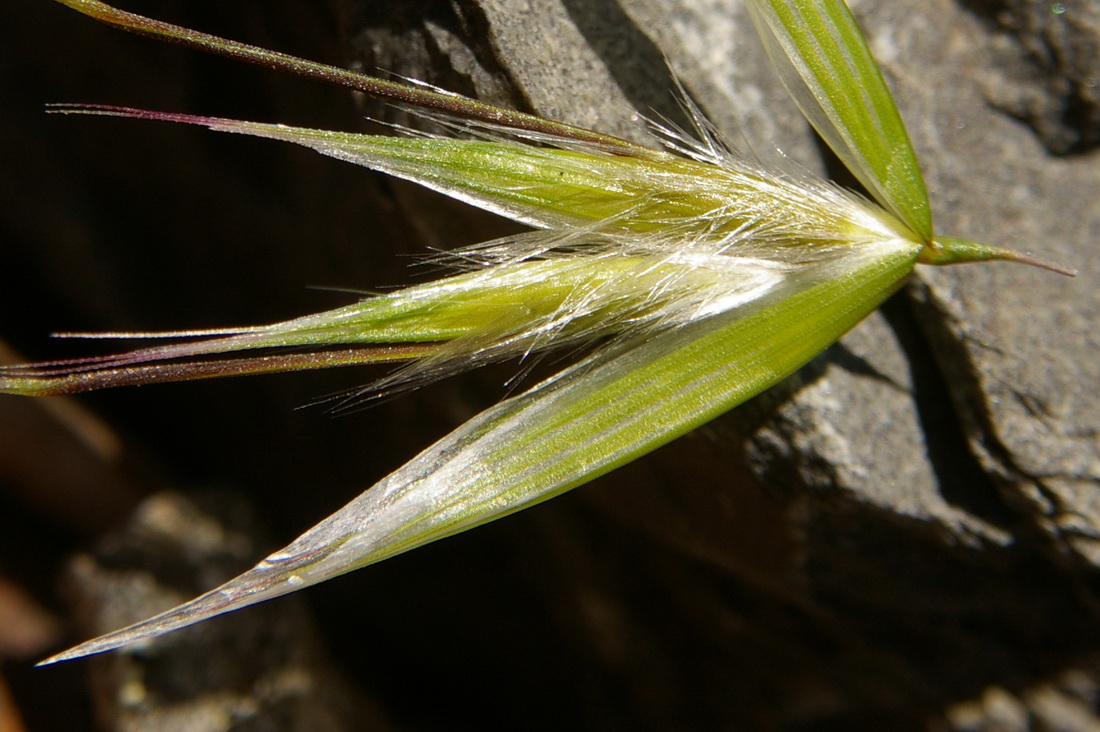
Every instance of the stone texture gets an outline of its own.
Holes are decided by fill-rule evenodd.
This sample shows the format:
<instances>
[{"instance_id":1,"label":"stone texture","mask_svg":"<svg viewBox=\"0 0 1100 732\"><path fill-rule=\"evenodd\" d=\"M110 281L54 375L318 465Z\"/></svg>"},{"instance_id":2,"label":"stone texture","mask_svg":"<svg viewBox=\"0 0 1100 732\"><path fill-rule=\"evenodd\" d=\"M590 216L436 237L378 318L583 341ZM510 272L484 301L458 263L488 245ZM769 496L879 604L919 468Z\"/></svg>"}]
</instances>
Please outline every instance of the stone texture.
<instances>
[{"instance_id":1,"label":"stone texture","mask_svg":"<svg viewBox=\"0 0 1100 732\"><path fill-rule=\"evenodd\" d=\"M792 641L785 657L765 640L759 653L722 653L696 664L694 684L656 670L686 663L692 654L666 646L668 627L645 617L613 587L581 583L570 624L596 645L594 662L624 685L634 678L633 723L656 729L681 726L694 710L715 727L750 719L762 725L817 724L878 714L913 723L955 725L947 702L1043 675L1033 657L1054 647L1095 658L1087 630L1095 624L1097 477L1095 292L1086 284L1098 266L1089 246L1100 222L1100 186L1090 145L1095 29L1090 7L1008 4L996 12L944 2L872 4L855 4L902 108L925 168L940 230L1026 250L1082 270L1075 282L1020 266L996 265L919 273L909 289L787 384L681 442L581 492L575 503L596 505L600 521L614 522L710 566L786 608L807 608L828 618L807 636L842 635L841 648L826 652L790 638L793 629L709 596L715 585L671 579L640 559L624 571L656 596L690 595L716 611L705 618L686 599L675 610L679 622L697 622L714 633ZM617 112L624 103L641 114L677 117L663 53L696 100L734 143L772 164L801 167L843 174L818 146L762 62L743 8L736 2L516 3L480 2L488 32L471 43L485 66L503 70L531 110L643 139L635 117ZM1046 65L1034 72L1039 47L1050 48ZM573 556L569 571L602 560ZM1026 90L1019 83L1018 66L1032 68ZM722 687L724 704L698 690ZM1024 694L1023 708L1034 710L1036 696ZM563 503L562 514L585 510ZM686 474L686 462L706 461Z\"/></svg>"},{"instance_id":2,"label":"stone texture","mask_svg":"<svg viewBox=\"0 0 1100 732\"><path fill-rule=\"evenodd\" d=\"M1094 150L1100 141L1100 9L1096 4L1085 1L1043 4L1016 0L968 0L964 5L984 22L984 51L994 62L985 64L980 77L986 95L993 104L1030 125L1043 145L1054 154L1078 154Z\"/></svg>"},{"instance_id":3,"label":"stone texture","mask_svg":"<svg viewBox=\"0 0 1100 732\"><path fill-rule=\"evenodd\" d=\"M652 455L552 503L308 592L331 652L364 692L407 729L1025 729L1094 729L1097 722L1097 572L1100 550L1097 341L1100 189L1095 147L1095 12L1087 2L1046 3L853 2L892 85L926 173L939 231L1022 249L1081 270L1076 281L1007 263L919 272L910 287L786 384ZM4 169L21 171L0 190L7 266L0 272L3 335L32 356L72 353L40 342L39 334L58 329L144 329L260 322L329 306L340 298L298 291L305 284L369 287L409 280L398 255L490 237L506 226L386 179L285 148L163 127L37 117L41 101L88 99L346 128L388 111L153 44L120 37L49 5L15 2L25 33L3 44L23 72L3 72ZM698 103L736 145L769 164L843 177L767 70L741 3L734 0L555 0L379 3L354 0L302 6L287 2L242 4L228 18L223 4L161 3L146 12L326 60L382 69L643 140L642 114L679 118L665 56ZM500 394L510 369L497 369L336 421L291 408L364 376L301 376L104 394L89 400L124 436L130 449L194 483L232 484L255 502L279 540L288 539ZM110 577L86 571L86 596L109 598ZM15 676L14 693L50 687L49 677ZM274 618L247 610L238 617L258 635ZM210 684L211 697L240 699Z\"/></svg>"},{"instance_id":4,"label":"stone texture","mask_svg":"<svg viewBox=\"0 0 1100 732\"><path fill-rule=\"evenodd\" d=\"M222 730L384 730L392 728L377 709L355 692L326 655L301 598L276 606L269 605L248 616L233 615L184 630L165 640L123 653L105 655L89 660L98 721L105 730L215 732ZM247 507L223 494L187 498L172 492L151 495L136 509L128 525L99 544L95 555L80 555L71 562L66 588L83 634L91 636L152 616L254 565L269 549Z\"/></svg>"}]
</instances>

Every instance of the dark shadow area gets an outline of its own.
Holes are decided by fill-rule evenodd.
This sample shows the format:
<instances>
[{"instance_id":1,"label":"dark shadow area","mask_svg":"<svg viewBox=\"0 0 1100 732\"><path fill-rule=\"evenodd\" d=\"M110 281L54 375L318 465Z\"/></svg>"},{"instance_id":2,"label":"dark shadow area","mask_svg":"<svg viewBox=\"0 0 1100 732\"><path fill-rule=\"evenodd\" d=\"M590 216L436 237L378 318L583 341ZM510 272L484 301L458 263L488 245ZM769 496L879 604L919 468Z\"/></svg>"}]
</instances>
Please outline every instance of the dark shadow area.
<instances>
[{"instance_id":1,"label":"dark shadow area","mask_svg":"<svg viewBox=\"0 0 1100 732\"><path fill-rule=\"evenodd\" d=\"M428 82L442 89L515 109L532 111L521 96L515 93L507 74L486 45L488 22L477 3L455 3L444 0L418 0L396 4L380 0L358 0L341 4L341 26L348 35L349 48L363 64L365 73L404 76ZM368 99L360 99L372 118L390 120L403 119L384 103ZM473 78L475 70L457 68L452 53L461 58L460 47L471 54L476 62L479 79L492 79L486 87Z\"/></svg>"},{"instance_id":2,"label":"dark shadow area","mask_svg":"<svg viewBox=\"0 0 1100 732\"><path fill-rule=\"evenodd\" d=\"M1046 149L1054 155L1084 155L1100 146L1100 93L1096 81L1100 76L1100 15L1087 2L1037 3L1026 0L959 0L959 4L980 20L989 29L991 36L1005 38L1010 42L999 48L987 43L986 53L993 55L992 74L985 84L987 97L993 106L1030 127Z\"/></svg>"},{"instance_id":3,"label":"dark shadow area","mask_svg":"<svg viewBox=\"0 0 1100 732\"><path fill-rule=\"evenodd\" d=\"M233 729L523 730L922 729L944 725L944 710L994 687L1023 693L1072 669L1094 667L1100 650L1095 608L1096 574L1078 574L1028 544L1033 537L966 448L966 429L951 393L970 389L971 367L931 353L936 318L895 297L884 310L909 359L928 449L947 500L1010 530L1011 546L962 545L944 527L889 512L829 486L808 491L799 464L775 451L777 488L754 482L745 438L830 365L888 382L872 365L838 345L775 391L568 496L306 591L199 626L162 646L44 669L5 659L1 671L29 730L104 728L94 715L124 697L170 710L197 699L271 692L261 671L311 654L309 672L276 677L288 686L314 682L308 701L323 711L360 703L387 713L335 727L289 703L232 718ZM355 130L362 115L343 93L111 31L46 0L13 0L0 32L0 119L6 175L0 182L0 335L32 358L71 355L80 344L47 340L49 331L207 327L267 322L347 303L352 295L306 289L312 285L366 289L425 279L406 265L433 244L481 238L498 224L344 164L286 146L172 126L40 115L46 101L97 101ZM65 622L60 642L84 639L95 598L164 600L151 576L179 595L194 593L290 539L500 396L516 365L506 364L337 419L297 406L380 375L356 370L112 391L79 400L101 416L142 470L127 478L138 495L169 485L193 499L221 523L189 523L183 550L146 528L121 535L101 528L79 532L65 521L73 507L59 497L29 509L6 474L0 474L0 572ZM338 64L337 4L248 0L227 13L224 1L131 2L127 8ZM567 9L635 105L679 119L662 54L615 2L568 0ZM85 574L84 602L75 601L64 558L89 551L111 578ZM437 2L432 18L449 31L479 33L474 15ZM16 455L37 476L62 456ZM92 491L88 474L72 479L73 489Z\"/></svg>"},{"instance_id":4,"label":"dark shadow area","mask_svg":"<svg viewBox=\"0 0 1100 732\"><path fill-rule=\"evenodd\" d=\"M691 121L676 101L676 83L664 54L648 35L639 28L616 0L597 0L593 2L582 0L563 0L562 4L590 47L600 58L631 105L645 115L669 121L685 130L693 130Z\"/></svg>"},{"instance_id":5,"label":"dark shadow area","mask_svg":"<svg viewBox=\"0 0 1100 732\"><path fill-rule=\"evenodd\" d=\"M948 502L998 527L1009 529L1018 528L1019 517L1015 516L972 452L957 411L958 406L952 397L952 387L923 334L922 327L915 317L909 299L903 294L888 300L880 309L893 330L906 357L912 382L913 396L930 464L934 470L941 493ZM957 380L961 377L958 371L953 369L950 378Z\"/></svg>"}]
</instances>

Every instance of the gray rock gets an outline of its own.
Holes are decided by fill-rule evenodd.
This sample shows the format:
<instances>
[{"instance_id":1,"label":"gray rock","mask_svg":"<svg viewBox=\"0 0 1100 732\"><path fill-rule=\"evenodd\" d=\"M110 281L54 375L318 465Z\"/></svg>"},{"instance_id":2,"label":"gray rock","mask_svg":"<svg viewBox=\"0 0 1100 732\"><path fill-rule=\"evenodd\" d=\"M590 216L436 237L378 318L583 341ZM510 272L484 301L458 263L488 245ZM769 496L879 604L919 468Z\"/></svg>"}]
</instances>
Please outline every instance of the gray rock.
<instances>
[{"instance_id":1,"label":"gray rock","mask_svg":"<svg viewBox=\"0 0 1100 732\"><path fill-rule=\"evenodd\" d=\"M1027 123L1046 148L1055 155L1088 153L1100 143L1100 7L1088 1L1042 4L1016 0L970 0L962 4L973 12L985 25L983 51L993 63L986 63L980 73L985 93L990 102L1010 115Z\"/></svg>"},{"instance_id":2,"label":"gray rock","mask_svg":"<svg viewBox=\"0 0 1100 732\"><path fill-rule=\"evenodd\" d=\"M364 690L406 728L772 729L781 727L1011 729L1033 719L1054 729L1088 729L1096 724L1098 526L1097 293L1100 184L1095 151L1095 11L1083 2L1048 17L1042 5L863 0L855 7L895 93L926 173L940 231L1025 250L1081 270L1076 281L1006 263L919 272L911 286L792 379L704 428L564 498L312 591L336 654ZM47 27L67 42L44 49L33 33L11 34L0 46L22 75L3 75L4 165L20 182L2 189L5 265L0 274L5 339L43 357L69 355L34 340L50 330L200 327L267 321L332 305L301 285L375 286L408 280L398 254L468 243L506 230L500 222L371 174L283 148L152 125L39 117L41 101L87 99L354 129L360 114L339 92L308 90L105 31L58 8L16 5L22 19L6 28ZM680 118L664 56L697 102L737 146L768 164L839 175L768 70L742 6L735 0L563 0L373 3L347 0L329 5L245 4L227 19L224 4L166 3L164 16L294 52L393 72L636 139L647 139L640 114ZM95 401L136 451L206 482L240 486L287 540L499 395L510 369L497 369L336 422L292 407L369 376L295 377L103 395ZM117 577L84 564L85 619L118 610ZM242 612L243 636L273 634L299 611L272 614ZM203 683L194 654L160 668L181 684ZM203 556L183 594L224 576L225 565ZM238 676L209 691L211 703L243 704ZM129 675L110 672L100 693L125 700ZM322 681L294 697L304 704L326 699L339 682ZM28 74L59 84L44 100L25 89ZM52 700L52 676L33 682ZM339 47L332 16L343 20L344 48ZM205 654L232 653L217 640Z\"/></svg>"},{"instance_id":3,"label":"gray rock","mask_svg":"<svg viewBox=\"0 0 1100 732\"><path fill-rule=\"evenodd\" d=\"M615 619L613 635L650 639L641 666L682 663L687 659L654 638L680 622L706 622L717 637L734 622L745 637L771 637L771 653L723 656L698 673L715 682L787 693L785 708L723 705L689 685L668 694L707 709L712 722L752 719L773 725L859 718L872 711L966 727L948 704L1009 683L1027 687L1096 643L1074 635L1094 626L1100 525L1096 309L1097 258L1089 247L1100 228L1100 185L1094 145L1095 11L1085 3L968 8L942 0L933 3L856 3L856 11L892 86L925 170L939 231L1027 251L1081 270L1076 281L1010 263L920 271L909 288L791 381L701 431L580 492L584 497L560 507L562 514L597 505L604 521L625 525L692 560L719 567L759 596L826 616L821 633L843 635L845 647L826 653L730 603L704 621L693 608L664 624L644 619L613 589L582 584L571 591L596 598ZM549 116L644 140L635 112L678 119L664 58L730 141L769 163L840 173L834 159L823 153L765 65L744 10L738 2L478 2L479 34L467 47L498 83L502 74L524 106ZM684 584L640 560L625 571L657 595L684 592ZM762 682L761 664L785 664L785 679ZM684 719L651 711L651 727L682 726ZM576 606L573 630L600 637ZM559 577L602 560L576 556ZM704 484L681 479L690 458L714 461L686 473ZM430 81L447 75L432 65L413 71ZM607 674L623 673L610 658L600 658ZM638 711L658 689L635 695ZM1050 49L1044 66L1035 56L1038 48ZM712 586L692 586L691 592L712 595ZM1033 695L1020 703L1034 712ZM780 645L790 656L775 660Z\"/></svg>"},{"instance_id":4,"label":"gray rock","mask_svg":"<svg viewBox=\"0 0 1100 732\"><path fill-rule=\"evenodd\" d=\"M103 728L131 732L147 731L214 732L222 730L313 730L390 729L379 710L353 690L327 657L300 597L278 607L268 606L249 616L228 616L219 622L202 624L148 645L90 660L99 721ZM93 636L150 617L250 567L265 551L256 542L261 533L247 507L222 495L196 500L174 493L159 493L148 498L137 508L128 526L104 539L95 555L81 555L72 562L67 584L82 632Z\"/></svg>"}]
</instances>

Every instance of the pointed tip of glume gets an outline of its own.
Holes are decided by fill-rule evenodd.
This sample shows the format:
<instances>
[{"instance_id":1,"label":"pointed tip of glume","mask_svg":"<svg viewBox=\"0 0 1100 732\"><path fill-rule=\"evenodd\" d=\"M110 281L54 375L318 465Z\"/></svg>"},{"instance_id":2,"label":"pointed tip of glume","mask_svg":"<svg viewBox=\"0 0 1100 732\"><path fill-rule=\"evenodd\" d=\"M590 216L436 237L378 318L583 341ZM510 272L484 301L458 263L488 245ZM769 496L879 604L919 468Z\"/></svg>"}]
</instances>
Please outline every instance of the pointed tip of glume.
<instances>
[{"instance_id":1,"label":"pointed tip of glume","mask_svg":"<svg viewBox=\"0 0 1100 732\"><path fill-rule=\"evenodd\" d=\"M113 632L90 639L44 659L36 663L35 667L44 667L88 657L128 647L137 647L157 637L157 633L142 632L143 628L148 623L141 623L134 626L129 626Z\"/></svg>"},{"instance_id":2,"label":"pointed tip of glume","mask_svg":"<svg viewBox=\"0 0 1100 732\"><path fill-rule=\"evenodd\" d=\"M44 659L35 664L35 668L45 667L68 661L75 660L86 657L92 656L110 649L91 650L86 648L89 644L85 643L73 647Z\"/></svg>"},{"instance_id":3,"label":"pointed tip of glume","mask_svg":"<svg viewBox=\"0 0 1100 732\"><path fill-rule=\"evenodd\" d=\"M47 667L65 661L72 660L83 656L77 655L70 655L70 651L66 651L49 657L40 661L35 664L35 668Z\"/></svg>"}]
</instances>

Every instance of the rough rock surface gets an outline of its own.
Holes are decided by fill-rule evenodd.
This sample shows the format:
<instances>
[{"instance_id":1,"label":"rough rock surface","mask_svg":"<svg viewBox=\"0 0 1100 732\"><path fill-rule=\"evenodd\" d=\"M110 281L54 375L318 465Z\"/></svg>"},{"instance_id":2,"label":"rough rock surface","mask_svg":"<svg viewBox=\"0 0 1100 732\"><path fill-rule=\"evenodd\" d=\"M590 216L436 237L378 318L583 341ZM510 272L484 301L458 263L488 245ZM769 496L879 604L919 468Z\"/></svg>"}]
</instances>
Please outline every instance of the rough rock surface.
<instances>
[{"instance_id":1,"label":"rough rock surface","mask_svg":"<svg viewBox=\"0 0 1100 732\"><path fill-rule=\"evenodd\" d=\"M1092 730L1100 726L1100 408L1098 352L1100 187L1096 10L1089 2L853 2L894 91L926 174L939 231L1022 249L1081 270L1076 281L1008 263L919 272L910 287L786 384L666 448L562 499L309 592L306 597L338 662L399 726L410 729L823 729ZM490 237L506 227L411 188L297 151L189 130L114 121L40 118L44 101L103 101L354 129L360 110L343 95L121 36L47 4L17 1L26 32L1 45L19 64L3 67L4 168L0 223L7 234L0 283L1 335L35 358L72 353L38 338L49 330L196 328L270 320L339 303L339 296L298 291L302 285L365 287L408 281L394 255ZM302 6L289 1L241 3L228 18L223 4L170 2L132 8L326 61L380 68L618 134L645 137L636 113L678 118L665 56L698 103L735 144L771 164L842 176L769 73L740 0L499 0L387 3L352 0ZM141 389L87 399L120 433L129 450L185 483L229 484L251 496L279 540L288 539L502 392L503 368L337 420L291 408L357 378L348 374ZM57 678L18 667L10 673L26 717L49 715L32 701ZM6 514L55 526L60 516L5 490ZM69 529L54 529L57 556L75 543ZM266 609L223 621L265 624ZM19 560L7 541L2 569ZM168 674L206 674L186 663Z\"/></svg>"},{"instance_id":2,"label":"rough rock surface","mask_svg":"<svg viewBox=\"0 0 1100 732\"><path fill-rule=\"evenodd\" d=\"M301 598L288 603L263 607L258 614L230 616L225 623L197 625L156 643L125 653L104 655L88 661L100 721L103 727L131 732L217 732L221 730L326 730L391 729L389 723L351 687L324 652ZM72 561L65 585L83 635L92 636L150 617L244 571L270 551L248 508L223 493L189 498L165 491L149 497L138 506L126 527L100 542L95 555L80 555Z\"/></svg>"}]
</instances>

